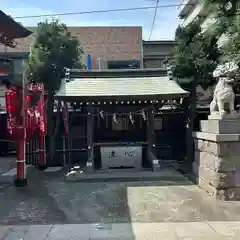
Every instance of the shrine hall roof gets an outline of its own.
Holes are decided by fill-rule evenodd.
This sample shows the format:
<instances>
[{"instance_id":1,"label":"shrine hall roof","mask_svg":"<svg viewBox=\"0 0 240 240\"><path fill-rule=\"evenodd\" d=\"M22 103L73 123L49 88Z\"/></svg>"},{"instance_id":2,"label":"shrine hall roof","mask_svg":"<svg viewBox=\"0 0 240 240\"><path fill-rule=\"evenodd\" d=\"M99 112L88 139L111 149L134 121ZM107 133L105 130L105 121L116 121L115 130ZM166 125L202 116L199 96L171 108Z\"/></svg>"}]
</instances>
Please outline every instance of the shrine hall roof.
<instances>
[{"instance_id":1,"label":"shrine hall roof","mask_svg":"<svg viewBox=\"0 0 240 240\"><path fill-rule=\"evenodd\" d=\"M111 76L117 74L109 74L99 73L94 76L88 76L93 74L92 73L88 74L84 73L74 77L69 80L71 81L64 81L59 91L55 96L57 98L75 98L77 97L83 100L113 100L117 99L126 100L145 100L166 99L185 96L189 93L184 90L174 81L169 79L169 77L161 71L161 74L156 74L156 72L150 71L152 75L146 74L146 71L140 71L136 70L130 71L119 71L124 74L119 74L115 77ZM113 73L115 71L109 71Z\"/></svg>"}]
</instances>

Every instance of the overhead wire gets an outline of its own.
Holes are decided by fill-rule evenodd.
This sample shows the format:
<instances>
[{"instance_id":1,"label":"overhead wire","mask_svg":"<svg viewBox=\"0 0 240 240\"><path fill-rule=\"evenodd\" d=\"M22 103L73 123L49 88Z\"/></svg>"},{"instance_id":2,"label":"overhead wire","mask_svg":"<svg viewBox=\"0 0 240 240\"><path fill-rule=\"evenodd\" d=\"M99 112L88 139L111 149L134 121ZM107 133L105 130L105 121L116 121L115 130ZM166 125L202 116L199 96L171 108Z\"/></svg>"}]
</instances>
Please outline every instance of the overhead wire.
<instances>
[{"instance_id":1,"label":"overhead wire","mask_svg":"<svg viewBox=\"0 0 240 240\"><path fill-rule=\"evenodd\" d=\"M179 10L184 4L184 0L182 0L178 7Z\"/></svg>"},{"instance_id":2,"label":"overhead wire","mask_svg":"<svg viewBox=\"0 0 240 240\"><path fill-rule=\"evenodd\" d=\"M149 35L149 40L151 40L151 38L152 34L156 19L157 12L158 8L159 0L156 0L156 5L154 10L154 14L152 23Z\"/></svg>"},{"instance_id":3,"label":"overhead wire","mask_svg":"<svg viewBox=\"0 0 240 240\"><path fill-rule=\"evenodd\" d=\"M193 5L190 3L186 3L188 4L181 4L163 5L152 6L142 7L124 8L111 9L101 10L84 11L80 12L68 12L58 13L48 14L32 15L28 15L18 16L12 17L15 19L20 19L33 18L50 17L54 17L71 15L75 15L94 14L102 13L115 12L122 12L129 11L144 10L164 8L170 8L188 5Z\"/></svg>"}]
</instances>

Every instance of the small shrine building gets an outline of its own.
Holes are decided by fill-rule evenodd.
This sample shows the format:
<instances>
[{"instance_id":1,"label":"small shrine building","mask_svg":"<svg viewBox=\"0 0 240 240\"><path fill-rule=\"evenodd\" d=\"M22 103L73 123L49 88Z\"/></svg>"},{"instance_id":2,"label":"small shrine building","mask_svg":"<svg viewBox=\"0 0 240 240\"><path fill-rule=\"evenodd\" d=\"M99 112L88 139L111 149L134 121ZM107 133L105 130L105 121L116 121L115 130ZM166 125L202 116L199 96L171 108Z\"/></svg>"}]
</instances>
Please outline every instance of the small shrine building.
<instances>
[{"instance_id":1,"label":"small shrine building","mask_svg":"<svg viewBox=\"0 0 240 240\"><path fill-rule=\"evenodd\" d=\"M77 70L73 69L67 71L66 77L63 81L61 88L55 96L56 100L64 102L68 106L69 112L71 107L78 109L78 122L74 123L67 119L69 131L69 134L82 137L75 144L83 146L85 144L87 155L83 165L92 169L105 169L123 167L129 167L140 168L144 165L152 166L153 161L157 159L156 154L156 140L155 129L160 122L156 121L156 115L166 102L171 101L179 101L184 97L188 96L188 92L184 90L174 81L168 75L167 70L163 69L144 69L110 70ZM74 124L78 126L71 130Z\"/></svg>"}]
</instances>

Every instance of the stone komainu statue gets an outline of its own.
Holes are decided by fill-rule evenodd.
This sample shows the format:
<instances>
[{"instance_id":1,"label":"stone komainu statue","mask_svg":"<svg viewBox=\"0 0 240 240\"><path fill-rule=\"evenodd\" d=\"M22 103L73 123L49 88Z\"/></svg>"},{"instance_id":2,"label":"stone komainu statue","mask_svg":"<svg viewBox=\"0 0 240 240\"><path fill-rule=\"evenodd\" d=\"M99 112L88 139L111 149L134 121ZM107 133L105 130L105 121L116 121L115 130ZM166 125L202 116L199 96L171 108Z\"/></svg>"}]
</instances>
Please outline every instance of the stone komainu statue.
<instances>
[{"instance_id":1,"label":"stone komainu statue","mask_svg":"<svg viewBox=\"0 0 240 240\"><path fill-rule=\"evenodd\" d=\"M232 85L234 81L235 80L225 76L223 77L219 77L219 80L215 88L215 89L212 102L210 104L210 110L211 114L218 112L221 116L226 114L228 111L231 115L235 115L234 105L235 95L233 91Z\"/></svg>"}]
</instances>

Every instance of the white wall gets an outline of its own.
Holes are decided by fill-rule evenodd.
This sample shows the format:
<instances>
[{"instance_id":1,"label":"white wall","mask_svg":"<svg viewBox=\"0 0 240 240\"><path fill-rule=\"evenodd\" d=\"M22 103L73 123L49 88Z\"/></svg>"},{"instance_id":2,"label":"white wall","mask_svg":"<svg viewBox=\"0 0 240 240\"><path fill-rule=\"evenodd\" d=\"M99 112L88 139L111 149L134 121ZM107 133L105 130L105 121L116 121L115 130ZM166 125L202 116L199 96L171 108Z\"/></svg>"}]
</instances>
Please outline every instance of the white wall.
<instances>
[{"instance_id":1,"label":"white wall","mask_svg":"<svg viewBox=\"0 0 240 240\"><path fill-rule=\"evenodd\" d=\"M203 22L201 25L202 31L203 32L204 32L216 22L215 14L210 14Z\"/></svg>"},{"instance_id":2,"label":"white wall","mask_svg":"<svg viewBox=\"0 0 240 240\"><path fill-rule=\"evenodd\" d=\"M195 19L196 19L196 18L201 12L203 8L203 4L201 3L202 2L198 3L194 9L189 15L186 19L185 18L182 24L182 27L185 27Z\"/></svg>"}]
</instances>

